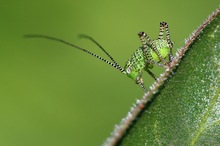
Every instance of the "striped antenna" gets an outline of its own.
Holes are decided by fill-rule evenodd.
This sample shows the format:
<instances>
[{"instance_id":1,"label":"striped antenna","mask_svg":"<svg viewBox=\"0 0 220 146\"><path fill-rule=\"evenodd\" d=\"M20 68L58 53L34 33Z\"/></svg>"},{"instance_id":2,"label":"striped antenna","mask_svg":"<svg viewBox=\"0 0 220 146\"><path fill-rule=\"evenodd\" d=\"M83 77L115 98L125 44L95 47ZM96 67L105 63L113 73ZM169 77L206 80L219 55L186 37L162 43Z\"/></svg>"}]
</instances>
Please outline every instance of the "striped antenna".
<instances>
[{"instance_id":1,"label":"striped antenna","mask_svg":"<svg viewBox=\"0 0 220 146\"><path fill-rule=\"evenodd\" d=\"M86 35L80 35L81 37L86 38L90 40L94 43L113 61L113 63L93 53L85 49L73 44L58 38L53 37L45 35L40 35L34 34L32 35L26 35L23 37L28 38L42 38L51 40L59 42L75 48L87 53L95 57L112 66L120 71L120 72L125 73L126 73L125 71L113 58L100 44L91 37Z\"/></svg>"},{"instance_id":2,"label":"striped antenna","mask_svg":"<svg viewBox=\"0 0 220 146\"><path fill-rule=\"evenodd\" d=\"M113 58L99 43L91 37L87 35L83 34L80 34L79 37L82 38L88 39L97 45L108 57L112 60L114 64L118 66L119 70L122 72L124 72L124 70Z\"/></svg>"},{"instance_id":3,"label":"striped antenna","mask_svg":"<svg viewBox=\"0 0 220 146\"><path fill-rule=\"evenodd\" d=\"M113 59L113 58L101 45L95 40L91 37L87 35L83 34L80 34L79 37L82 38L89 39L90 40L98 46L110 59L116 64L118 63Z\"/></svg>"}]
</instances>

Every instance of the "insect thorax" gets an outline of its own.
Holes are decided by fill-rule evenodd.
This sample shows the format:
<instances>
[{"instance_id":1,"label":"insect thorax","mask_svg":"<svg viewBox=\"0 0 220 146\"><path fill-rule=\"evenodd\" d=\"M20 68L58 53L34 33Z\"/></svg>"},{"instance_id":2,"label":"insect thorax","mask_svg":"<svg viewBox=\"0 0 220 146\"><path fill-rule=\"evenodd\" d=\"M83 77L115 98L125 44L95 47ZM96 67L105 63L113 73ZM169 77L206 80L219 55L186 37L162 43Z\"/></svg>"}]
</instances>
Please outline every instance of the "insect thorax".
<instances>
[{"instance_id":1,"label":"insect thorax","mask_svg":"<svg viewBox=\"0 0 220 146\"><path fill-rule=\"evenodd\" d=\"M148 48L144 50L141 46L139 49L138 48L134 54L133 52L131 59L128 60L125 65L125 68L124 68L128 76L129 77L135 80L141 74L143 70L152 69L154 65L152 62L151 64L150 61L156 62L160 62L160 60L158 56L149 44L147 44ZM153 41L154 44L161 56L161 57L165 59L168 55L170 50L167 40L162 39L158 39ZM148 60L149 62L147 62Z\"/></svg>"},{"instance_id":2,"label":"insect thorax","mask_svg":"<svg viewBox=\"0 0 220 146\"><path fill-rule=\"evenodd\" d=\"M136 50L137 51L133 53L131 57L132 58L128 60L125 65L125 68L124 68L128 76L129 77L135 80L136 80L137 76L141 73L144 68L145 68L146 64L145 59L146 61L146 56L144 55L142 47L140 47L140 48Z\"/></svg>"}]
</instances>

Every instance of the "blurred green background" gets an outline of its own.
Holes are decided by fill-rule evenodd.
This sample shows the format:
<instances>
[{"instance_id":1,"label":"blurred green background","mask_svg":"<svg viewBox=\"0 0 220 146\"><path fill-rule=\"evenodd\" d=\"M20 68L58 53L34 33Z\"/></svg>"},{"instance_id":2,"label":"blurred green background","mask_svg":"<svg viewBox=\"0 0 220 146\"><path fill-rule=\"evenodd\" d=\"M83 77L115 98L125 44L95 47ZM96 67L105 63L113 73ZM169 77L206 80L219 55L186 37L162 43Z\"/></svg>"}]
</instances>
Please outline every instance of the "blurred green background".
<instances>
[{"instance_id":1,"label":"blurred green background","mask_svg":"<svg viewBox=\"0 0 220 146\"><path fill-rule=\"evenodd\" d=\"M137 34L140 31L145 31L153 39L157 38L159 27L159 22L164 21L168 22L170 28L171 38L175 43L174 48L178 48L184 44L184 40L206 19L209 14L217 8L219 4L219 0L210 0L178 1L174 0L166 1L147 1L141 0L129 2L124 0L116 0L108 1L98 0L94 1L84 0L77 1L65 0L61 1L45 0L32 1L28 0L12 1L6 1L0 0L0 64L1 68L0 75L0 146L7 146L93 146L102 144L112 131L115 124L118 124L128 111L134 102L143 95L142 89L126 76L108 65L80 51L65 45L47 40L41 39L25 39L21 37L26 34L45 34L63 39L88 49L106 58L104 54L94 44L87 40L83 39L78 39L77 35L83 33L94 37L118 62L122 67L132 53L141 45ZM144 78L146 86L149 87L153 80L146 72ZM157 67L154 70L158 76ZM161 73L164 69L159 69Z\"/></svg>"}]
</instances>

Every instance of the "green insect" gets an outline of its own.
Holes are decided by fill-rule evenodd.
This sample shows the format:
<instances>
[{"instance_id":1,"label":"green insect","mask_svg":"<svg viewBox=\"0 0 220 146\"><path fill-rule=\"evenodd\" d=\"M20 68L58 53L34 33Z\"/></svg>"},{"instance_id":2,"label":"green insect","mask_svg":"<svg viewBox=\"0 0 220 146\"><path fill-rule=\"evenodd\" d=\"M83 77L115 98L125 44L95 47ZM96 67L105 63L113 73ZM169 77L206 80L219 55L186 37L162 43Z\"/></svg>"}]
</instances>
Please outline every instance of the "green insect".
<instances>
[{"instance_id":1,"label":"green insect","mask_svg":"<svg viewBox=\"0 0 220 146\"><path fill-rule=\"evenodd\" d=\"M168 25L166 22L161 22L160 25L160 29L158 39L154 40L151 40L146 33L142 32L139 32L138 35L141 41L142 45L141 47L134 52L132 56L126 63L124 68L121 67L105 49L95 40L91 37L86 35L79 35L82 37L90 40L94 43L109 57L111 61L109 61L85 49L78 46L57 38L43 35L27 35L24 37L31 38L43 38L52 40L60 42L78 49L87 53L99 59L112 66L118 70L122 73L125 74L132 79L146 92L147 92L147 90L144 84L144 82L142 78L142 72L145 71L149 73L156 81L157 77L149 70L151 69L156 65L162 66L164 67L168 67L173 58L172 54L173 42L171 42ZM164 40L164 30L166 33L166 37ZM170 58L168 62L165 61L166 58Z\"/></svg>"}]
</instances>

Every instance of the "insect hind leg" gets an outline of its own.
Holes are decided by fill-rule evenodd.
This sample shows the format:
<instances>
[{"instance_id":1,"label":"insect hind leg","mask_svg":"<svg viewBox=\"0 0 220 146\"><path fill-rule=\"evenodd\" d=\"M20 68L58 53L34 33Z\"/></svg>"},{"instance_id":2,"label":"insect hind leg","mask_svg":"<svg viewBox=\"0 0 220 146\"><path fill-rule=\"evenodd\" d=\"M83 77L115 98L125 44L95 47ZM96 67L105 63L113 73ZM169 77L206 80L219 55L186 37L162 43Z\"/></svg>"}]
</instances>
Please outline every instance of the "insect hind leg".
<instances>
[{"instance_id":1,"label":"insect hind leg","mask_svg":"<svg viewBox=\"0 0 220 146\"><path fill-rule=\"evenodd\" d=\"M164 31L165 27L164 26L164 22L160 22L160 29L158 37L158 39L163 39Z\"/></svg>"},{"instance_id":2,"label":"insect hind leg","mask_svg":"<svg viewBox=\"0 0 220 146\"><path fill-rule=\"evenodd\" d=\"M148 69L146 70L150 76L156 80L157 80L157 78L155 74Z\"/></svg>"},{"instance_id":3,"label":"insect hind leg","mask_svg":"<svg viewBox=\"0 0 220 146\"><path fill-rule=\"evenodd\" d=\"M160 60L163 64L167 65L167 63L163 57L161 55L159 51L156 47L154 43L145 32L139 32L138 35L142 43L142 45L144 53L145 53L149 50L146 49L149 49L147 45L147 41L146 43L145 39L149 42L151 47L155 53L156 53Z\"/></svg>"},{"instance_id":4,"label":"insect hind leg","mask_svg":"<svg viewBox=\"0 0 220 146\"><path fill-rule=\"evenodd\" d=\"M146 60L146 63L153 64L157 65L161 67L167 68L167 66L163 64L156 62L152 60Z\"/></svg>"},{"instance_id":5,"label":"insect hind leg","mask_svg":"<svg viewBox=\"0 0 220 146\"><path fill-rule=\"evenodd\" d=\"M171 63L173 59L172 51L173 45L173 43L170 38L169 28L167 23L165 22L160 22L160 31L158 39L162 39L163 37L163 33L165 29L166 33L166 39L168 43L170 49L169 58L169 63Z\"/></svg>"}]
</instances>

